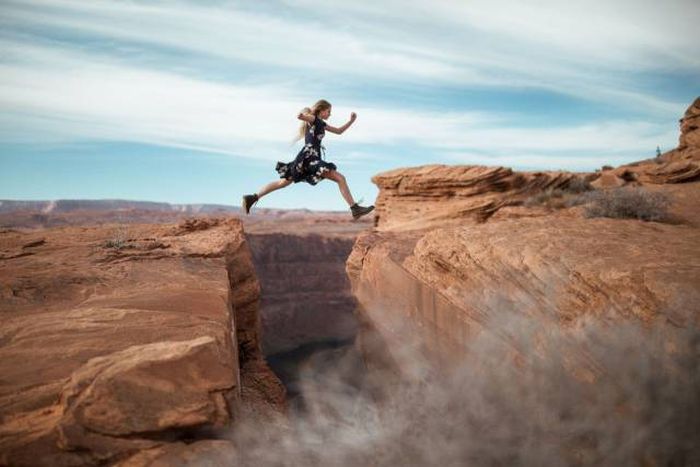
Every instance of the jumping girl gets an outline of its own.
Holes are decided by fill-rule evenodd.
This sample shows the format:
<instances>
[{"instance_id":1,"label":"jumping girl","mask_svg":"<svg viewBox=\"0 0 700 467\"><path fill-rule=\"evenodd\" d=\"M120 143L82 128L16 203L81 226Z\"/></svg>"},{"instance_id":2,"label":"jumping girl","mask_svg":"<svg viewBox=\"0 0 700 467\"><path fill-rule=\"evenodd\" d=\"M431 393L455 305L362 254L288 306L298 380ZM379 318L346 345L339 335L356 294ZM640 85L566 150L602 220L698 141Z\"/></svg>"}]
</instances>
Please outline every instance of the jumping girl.
<instances>
[{"instance_id":1,"label":"jumping girl","mask_svg":"<svg viewBox=\"0 0 700 467\"><path fill-rule=\"evenodd\" d=\"M325 148L321 143L326 130L336 134L341 134L350 127L357 117L353 111L349 121L342 126L337 128L329 125L325 122L331 115L331 104L322 98L310 108L304 108L296 117L302 121L295 141L305 137L305 144L296 157L294 161L288 163L278 162L276 168L281 180L267 184L256 193L243 196L243 208L248 215L252 206L261 198L271 192L302 181L315 185L320 181L325 178L335 181L339 186L340 192L350 208L353 218L357 219L373 210L374 206L364 207L357 204L352 197L344 176L338 171L335 164L324 160Z\"/></svg>"}]
</instances>

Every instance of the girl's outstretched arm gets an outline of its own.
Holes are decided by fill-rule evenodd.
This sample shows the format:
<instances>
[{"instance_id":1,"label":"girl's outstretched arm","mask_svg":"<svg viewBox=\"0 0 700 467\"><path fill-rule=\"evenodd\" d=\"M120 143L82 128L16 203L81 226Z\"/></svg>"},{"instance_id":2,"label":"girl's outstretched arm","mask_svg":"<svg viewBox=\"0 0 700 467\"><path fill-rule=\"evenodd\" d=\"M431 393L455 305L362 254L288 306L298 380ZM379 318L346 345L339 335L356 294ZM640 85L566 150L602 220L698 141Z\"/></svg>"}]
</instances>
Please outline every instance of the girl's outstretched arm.
<instances>
[{"instance_id":1,"label":"girl's outstretched arm","mask_svg":"<svg viewBox=\"0 0 700 467\"><path fill-rule=\"evenodd\" d=\"M350 127L352 123L356 120L357 116L355 112L351 112L350 120L345 124L340 127L334 127L330 125L326 125L325 128L328 131L337 134L341 134Z\"/></svg>"}]
</instances>

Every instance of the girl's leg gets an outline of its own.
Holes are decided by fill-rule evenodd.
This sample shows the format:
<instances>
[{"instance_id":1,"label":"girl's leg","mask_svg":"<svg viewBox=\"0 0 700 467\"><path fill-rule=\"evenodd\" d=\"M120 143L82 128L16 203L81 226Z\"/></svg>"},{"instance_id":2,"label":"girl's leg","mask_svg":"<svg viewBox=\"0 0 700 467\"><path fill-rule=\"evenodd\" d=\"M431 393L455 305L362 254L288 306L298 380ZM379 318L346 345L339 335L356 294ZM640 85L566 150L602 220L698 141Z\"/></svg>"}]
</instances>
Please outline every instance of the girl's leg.
<instances>
[{"instance_id":1,"label":"girl's leg","mask_svg":"<svg viewBox=\"0 0 700 467\"><path fill-rule=\"evenodd\" d=\"M250 210L255 203L262 197L271 192L285 187L292 183L292 180L281 179L280 180L272 182L264 186L258 193L252 194L243 195L242 202L242 206L245 213L249 214Z\"/></svg>"},{"instance_id":2,"label":"girl's leg","mask_svg":"<svg viewBox=\"0 0 700 467\"><path fill-rule=\"evenodd\" d=\"M338 185L341 193L343 197L349 206L354 206L355 202L351 194L345 178L340 172L333 170L322 173L322 177L335 181Z\"/></svg>"},{"instance_id":3,"label":"girl's leg","mask_svg":"<svg viewBox=\"0 0 700 467\"><path fill-rule=\"evenodd\" d=\"M257 194L260 199L267 194L271 192L285 187L293 183L291 180L281 179L280 180L269 183L259 190Z\"/></svg>"}]
</instances>

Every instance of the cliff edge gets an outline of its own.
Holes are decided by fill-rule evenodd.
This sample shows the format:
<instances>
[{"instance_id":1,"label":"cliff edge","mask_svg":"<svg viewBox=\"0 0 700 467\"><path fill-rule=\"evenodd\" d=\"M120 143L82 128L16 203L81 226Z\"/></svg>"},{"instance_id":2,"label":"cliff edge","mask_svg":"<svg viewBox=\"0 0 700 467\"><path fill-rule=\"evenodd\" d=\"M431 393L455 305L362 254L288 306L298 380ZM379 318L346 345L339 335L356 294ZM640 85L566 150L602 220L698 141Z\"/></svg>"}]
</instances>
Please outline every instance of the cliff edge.
<instances>
[{"instance_id":1,"label":"cliff edge","mask_svg":"<svg viewBox=\"0 0 700 467\"><path fill-rule=\"evenodd\" d=\"M246 411L277 413L285 411L284 387L266 365L261 353L258 306L260 291L240 221L233 219L190 219L177 224L54 228L29 232L7 229L0 232L0 311L4 319L0 339L0 369L3 376L0 385L0 463L12 465L91 465L119 461L146 450L183 451L182 441L207 438L201 433L230 425Z\"/></svg>"},{"instance_id":2,"label":"cliff edge","mask_svg":"<svg viewBox=\"0 0 700 467\"><path fill-rule=\"evenodd\" d=\"M389 353L391 363L400 368L411 368L397 349L414 337L406 333L408 327L425 344L424 353L432 354L439 363L457 359L466 342L506 312L549 316L563 327L574 326L582 318L622 318L681 327L698 321L700 314L700 220L697 208L700 198L700 134L697 123L700 109L700 98L691 105L683 117L679 147L657 158L593 173L543 172L519 173L503 167L459 166L428 166L398 169L376 175L373 180L379 187L376 228L359 236L346 266L354 292L362 306L359 316L363 327L358 343L369 359L378 346ZM672 218L662 222L587 216L582 204L551 208L527 202L535 196L588 183L602 191L617 187L637 187L669 197Z\"/></svg>"}]
</instances>

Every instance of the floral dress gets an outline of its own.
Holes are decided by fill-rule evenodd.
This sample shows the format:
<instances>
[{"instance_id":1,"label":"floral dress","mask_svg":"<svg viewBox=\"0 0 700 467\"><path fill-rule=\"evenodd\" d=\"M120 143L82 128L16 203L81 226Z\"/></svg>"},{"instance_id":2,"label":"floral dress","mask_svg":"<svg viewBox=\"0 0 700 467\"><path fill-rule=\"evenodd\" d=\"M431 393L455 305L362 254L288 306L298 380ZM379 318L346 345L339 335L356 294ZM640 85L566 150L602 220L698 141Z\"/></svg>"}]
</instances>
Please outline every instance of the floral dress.
<instances>
[{"instance_id":1,"label":"floral dress","mask_svg":"<svg viewBox=\"0 0 700 467\"><path fill-rule=\"evenodd\" d=\"M313 123L308 125L305 135L305 144L296 157L294 161L288 163L278 162L276 166L276 170L279 174L281 178L291 180L295 183L304 181L314 186L323 179L322 174L327 171L332 170L337 170L336 165L326 161L321 157L325 155L325 148L321 143L324 136L326 123L321 118L316 117Z\"/></svg>"}]
</instances>

